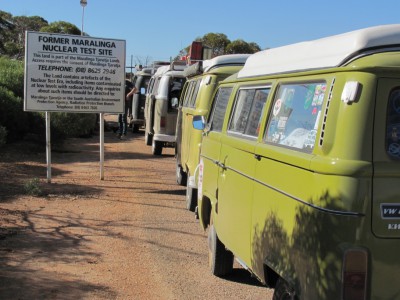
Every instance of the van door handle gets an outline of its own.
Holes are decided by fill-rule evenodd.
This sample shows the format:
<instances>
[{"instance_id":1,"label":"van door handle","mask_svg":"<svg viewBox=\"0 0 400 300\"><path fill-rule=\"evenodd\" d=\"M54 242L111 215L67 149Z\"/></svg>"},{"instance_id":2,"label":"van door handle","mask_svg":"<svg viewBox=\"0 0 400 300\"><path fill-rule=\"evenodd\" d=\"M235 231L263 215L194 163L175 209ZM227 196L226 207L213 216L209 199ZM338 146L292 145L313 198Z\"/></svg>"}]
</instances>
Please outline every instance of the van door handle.
<instances>
[{"instance_id":1,"label":"van door handle","mask_svg":"<svg viewBox=\"0 0 400 300\"><path fill-rule=\"evenodd\" d=\"M261 155L255 154L254 153L254 158L259 161L261 160Z\"/></svg>"},{"instance_id":2,"label":"van door handle","mask_svg":"<svg viewBox=\"0 0 400 300\"><path fill-rule=\"evenodd\" d=\"M217 162L217 165L223 169L224 170L226 170L226 168L225 164L221 163L222 162Z\"/></svg>"}]
</instances>

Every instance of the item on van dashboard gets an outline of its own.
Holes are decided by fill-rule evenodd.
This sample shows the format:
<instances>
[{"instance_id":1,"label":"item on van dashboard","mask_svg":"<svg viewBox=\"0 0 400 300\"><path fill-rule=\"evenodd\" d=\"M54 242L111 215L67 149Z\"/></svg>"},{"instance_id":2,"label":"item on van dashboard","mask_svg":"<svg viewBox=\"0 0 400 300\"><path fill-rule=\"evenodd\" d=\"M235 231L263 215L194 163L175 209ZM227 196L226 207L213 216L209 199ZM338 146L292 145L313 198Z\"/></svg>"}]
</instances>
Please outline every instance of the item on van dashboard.
<instances>
[{"instance_id":1,"label":"item on van dashboard","mask_svg":"<svg viewBox=\"0 0 400 300\"><path fill-rule=\"evenodd\" d=\"M249 54L233 54L219 56L209 60L199 61L185 69L184 74L187 78L180 101L176 126L176 144L175 148L176 164L176 182L181 185L186 185L186 200L187 208L191 211L195 211L197 204L197 166L199 162L200 146L202 137L201 132L197 131L192 128L192 119L194 115L200 114L207 118L211 105L212 95L215 90L217 83L240 70L249 56Z\"/></svg>"},{"instance_id":2,"label":"item on van dashboard","mask_svg":"<svg viewBox=\"0 0 400 300\"><path fill-rule=\"evenodd\" d=\"M241 71L219 83L208 107L213 107L208 115L198 113L191 117L192 126L202 135L199 163L196 168L198 174L197 215L203 228L208 229L209 265L214 275L223 277L233 270L233 256L265 285L275 288L274 299L339 299L350 300L383 299L400 299L397 276L400 266L400 158L400 24L373 27L326 38L262 51L250 56ZM190 97L181 99L190 103Z\"/></svg>"},{"instance_id":3,"label":"item on van dashboard","mask_svg":"<svg viewBox=\"0 0 400 300\"><path fill-rule=\"evenodd\" d=\"M185 62L174 61L170 65L159 67L150 80L144 107L145 129L145 143L152 146L152 154L161 156L163 147L175 147L175 133L177 113L177 106L181 91L186 80L183 72L186 67Z\"/></svg>"}]
</instances>

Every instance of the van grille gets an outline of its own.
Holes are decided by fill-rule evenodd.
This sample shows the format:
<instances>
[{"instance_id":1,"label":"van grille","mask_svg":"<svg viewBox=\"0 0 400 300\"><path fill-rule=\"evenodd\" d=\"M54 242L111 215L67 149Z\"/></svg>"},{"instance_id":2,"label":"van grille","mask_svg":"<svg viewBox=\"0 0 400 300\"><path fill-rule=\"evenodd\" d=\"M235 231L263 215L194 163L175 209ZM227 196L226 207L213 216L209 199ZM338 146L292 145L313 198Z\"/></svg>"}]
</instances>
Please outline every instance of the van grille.
<instances>
[{"instance_id":1,"label":"van grille","mask_svg":"<svg viewBox=\"0 0 400 300\"><path fill-rule=\"evenodd\" d=\"M325 129L327 118L329 108L332 97L332 93L335 81L335 77L333 80L330 88L328 97L325 110L323 117L323 119L320 136L319 141L319 146L321 147L323 144Z\"/></svg>"}]
</instances>

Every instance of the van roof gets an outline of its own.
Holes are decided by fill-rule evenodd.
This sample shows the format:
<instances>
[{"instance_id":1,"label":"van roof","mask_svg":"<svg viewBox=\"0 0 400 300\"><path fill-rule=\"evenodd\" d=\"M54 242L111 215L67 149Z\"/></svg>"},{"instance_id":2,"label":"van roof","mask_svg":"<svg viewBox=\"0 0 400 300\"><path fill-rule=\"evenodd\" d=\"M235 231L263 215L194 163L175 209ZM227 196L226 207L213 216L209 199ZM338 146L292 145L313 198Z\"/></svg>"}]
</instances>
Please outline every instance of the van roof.
<instances>
[{"instance_id":1,"label":"van roof","mask_svg":"<svg viewBox=\"0 0 400 300\"><path fill-rule=\"evenodd\" d=\"M375 52L382 48L396 47L400 50L400 24L393 24L366 28L324 38L312 41L308 41L280 47L269 49L255 53L248 58L245 65L238 74L238 78L249 77L282 73L342 66L359 55Z\"/></svg>"},{"instance_id":2,"label":"van roof","mask_svg":"<svg viewBox=\"0 0 400 300\"><path fill-rule=\"evenodd\" d=\"M233 65L231 64L240 65L244 65L247 59L251 54L230 54L228 55L224 55L218 56L209 60L207 60L203 61L203 72L206 72L213 68L217 66L224 65Z\"/></svg>"},{"instance_id":3,"label":"van roof","mask_svg":"<svg viewBox=\"0 0 400 300\"><path fill-rule=\"evenodd\" d=\"M243 66L248 58L251 54L230 54L218 56L214 58L197 62L185 69L185 77L191 77L199 75L210 71L215 68L226 66Z\"/></svg>"}]
</instances>

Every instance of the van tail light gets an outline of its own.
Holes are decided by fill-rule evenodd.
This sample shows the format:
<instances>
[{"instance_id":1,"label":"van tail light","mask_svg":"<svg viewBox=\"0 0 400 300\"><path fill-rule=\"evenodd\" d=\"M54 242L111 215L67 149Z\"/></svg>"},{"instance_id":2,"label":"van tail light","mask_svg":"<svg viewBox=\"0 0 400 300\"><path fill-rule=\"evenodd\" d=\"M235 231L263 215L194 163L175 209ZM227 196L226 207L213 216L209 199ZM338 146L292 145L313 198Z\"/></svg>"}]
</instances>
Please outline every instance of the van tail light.
<instances>
[{"instance_id":1,"label":"van tail light","mask_svg":"<svg viewBox=\"0 0 400 300\"><path fill-rule=\"evenodd\" d=\"M366 251L362 249L351 249L346 251L344 256L342 282L343 280L343 300L366 300L367 286L368 256Z\"/></svg>"},{"instance_id":2,"label":"van tail light","mask_svg":"<svg viewBox=\"0 0 400 300\"><path fill-rule=\"evenodd\" d=\"M166 126L166 118L165 117L161 117L160 122L160 127L165 128Z\"/></svg>"}]
</instances>

